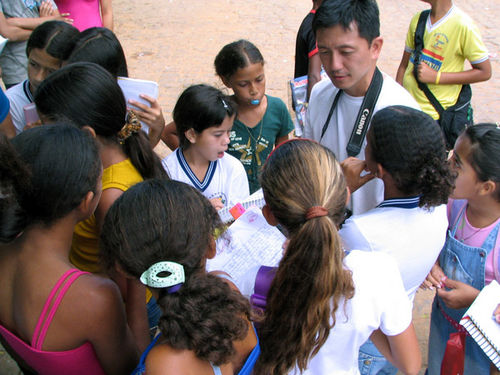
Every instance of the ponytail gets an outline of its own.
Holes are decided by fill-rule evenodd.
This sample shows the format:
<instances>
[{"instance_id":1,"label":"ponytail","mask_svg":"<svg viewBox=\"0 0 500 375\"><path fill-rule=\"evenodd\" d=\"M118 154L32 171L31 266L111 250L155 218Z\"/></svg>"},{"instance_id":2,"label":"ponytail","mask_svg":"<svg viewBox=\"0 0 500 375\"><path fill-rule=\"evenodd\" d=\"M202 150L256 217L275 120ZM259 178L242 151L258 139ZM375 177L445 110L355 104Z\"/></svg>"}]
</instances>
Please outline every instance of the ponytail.
<instances>
[{"instance_id":1,"label":"ponytail","mask_svg":"<svg viewBox=\"0 0 500 375\"><path fill-rule=\"evenodd\" d=\"M343 267L344 254L337 228L343 217L347 196L346 184L339 165L331 151L309 140L295 140L280 145L269 158L260 177L266 203L277 220L288 231L290 241L272 284L268 297L265 316L260 335L262 352L254 370L259 374L285 374L295 366L302 370L306 370L309 359L317 353L328 337L330 330L335 324L335 314L342 299L353 298L354 288L351 273ZM290 181L297 184L290 188Z\"/></svg>"}]
</instances>

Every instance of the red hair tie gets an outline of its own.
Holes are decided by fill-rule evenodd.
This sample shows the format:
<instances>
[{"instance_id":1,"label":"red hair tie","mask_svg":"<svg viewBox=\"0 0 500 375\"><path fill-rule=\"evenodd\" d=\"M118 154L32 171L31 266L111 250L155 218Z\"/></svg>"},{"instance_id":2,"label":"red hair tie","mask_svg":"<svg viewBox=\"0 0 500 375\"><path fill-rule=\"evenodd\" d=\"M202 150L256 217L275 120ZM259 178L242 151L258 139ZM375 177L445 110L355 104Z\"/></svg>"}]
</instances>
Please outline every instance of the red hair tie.
<instances>
[{"instance_id":1,"label":"red hair tie","mask_svg":"<svg viewBox=\"0 0 500 375\"><path fill-rule=\"evenodd\" d=\"M325 208L321 206L311 206L307 211L306 216L306 220L309 220L313 218L320 217L328 215L328 210Z\"/></svg>"}]
</instances>

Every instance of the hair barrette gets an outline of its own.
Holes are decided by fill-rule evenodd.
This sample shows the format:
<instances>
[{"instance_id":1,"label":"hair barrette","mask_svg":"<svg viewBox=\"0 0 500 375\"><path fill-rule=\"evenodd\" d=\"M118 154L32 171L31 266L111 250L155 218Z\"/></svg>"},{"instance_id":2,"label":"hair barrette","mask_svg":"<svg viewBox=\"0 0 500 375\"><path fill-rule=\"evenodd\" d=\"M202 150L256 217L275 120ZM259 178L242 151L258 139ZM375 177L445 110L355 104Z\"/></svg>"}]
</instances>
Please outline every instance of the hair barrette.
<instances>
[{"instance_id":1,"label":"hair barrette","mask_svg":"<svg viewBox=\"0 0 500 375\"><path fill-rule=\"evenodd\" d=\"M229 110L229 107L225 100L222 98L221 99L221 100L225 110Z\"/></svg>"},{"instance_id":2,"label":"hair barrette","mask_svg":"<svg viewBox=\"0 0 500 375\"><path fill-rule=\"evenodd\" d=\"M150 287L157 288L164 288L173 287L167 292L173 293L180 289L180 288L185 281L184 267L180 263L166 261L162 261L154 264L141 274L140 280L142 283ZM165 276L160 274L169 272L169 274Z\"/></svg>"}]
</instances>

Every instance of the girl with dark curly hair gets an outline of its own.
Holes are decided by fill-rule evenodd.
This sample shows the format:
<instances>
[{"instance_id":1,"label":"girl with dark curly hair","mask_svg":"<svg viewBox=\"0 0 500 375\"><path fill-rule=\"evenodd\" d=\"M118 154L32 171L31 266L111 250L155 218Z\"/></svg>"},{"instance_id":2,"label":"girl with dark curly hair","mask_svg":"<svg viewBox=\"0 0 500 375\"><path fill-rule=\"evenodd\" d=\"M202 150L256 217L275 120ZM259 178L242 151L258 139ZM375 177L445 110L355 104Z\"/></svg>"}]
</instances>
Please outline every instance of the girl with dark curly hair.
<instances>
[{"instance_id":1,"label":"girl with dark curly hair","mask_svg":"<svg viewBox=\"0 0 500 375\"><path fill-rule=\"evenodd\" d=\"M458 322L483 287L494 280L500 281L499 255L500 251L500 238L498 234L500 229L500 128L494 124L479 124L467 128L456 141L451 159L451 165L458 175L455 184L455 188L448 203L449 230L446 244L425 283L425 287L438 288L432 309L429 343L429 375L439 374L447 341L451 332L455 332L458 325L450 322ZM465 365L464 374L489 374L490 360L471 337L467 336L465 344Z\"/></svg>"},{"instance_id":2,"label":"girl with dark curly hair","mask_svg":"<svg viewBox=\"0 0 500 375\"><path fill-rule=\"evenodd\" d=\"M363 214L353 216L346 221L340 232L346 250L352 249L387 253L397 260L405 288L411 301L435 262L445 242L447 222L445 205L453 188L454 176L448 165L445 144L439 128L430 116L421 111L402 106L392 106L379 111L374 116L367 137L367 144L365 153L367 169L384 183L384 201L375 208ZM370 373L376 373L381 367L394 374L398 371L378 352L369 340L361 349L359 361L361 371L366 367L365 361L370 360L371 368Z\"/></svg>"},{"instance_id":3,"label":"girl with dark curly hair","mask_svg":"<svg viewBox=\"0 0 500 375\"><path fill-rule=\"evenodd\" d=\"M107 268L116 268L128 278L139 279L150 288L158 300L162 313L159 323L160 331L144 353L134 374L164 374L168 373L183 374L250 374L260 350L255 332L250 321L250 305L233 284L225 276L206 273L205 268L206 259L215 256L214 231L222 226L216 211L207 199L194 188L181 182L152 179L135 185L118 198L108 211L101 234L101 254Z\"/></svg>"},{"instance_id":4,"label":"girl with dark curly hair","mask_svg":"<svg viewBox=\"0 0 500 375\"><path fill-rule=\"evenodd\" d=\"M396 263L387 254L353 251L347 255L343 250L337 226L343 221L349 193L339 164L330 150L312 141L300 139L283 143L273 151L263 168L261 183L266 204L262 212L271 225L280 224L288 236L289 242L270 288L264 319L260 331L262 353L256 365L255 373L270 375L293 373L314 374L357 374L358 349L378 327L384 332L378 335L380 345L401 370L408 374L416 374L420 366L420 355L417 341L411 321L411 304L406 295Z\"/></svg>"}]
</instances>

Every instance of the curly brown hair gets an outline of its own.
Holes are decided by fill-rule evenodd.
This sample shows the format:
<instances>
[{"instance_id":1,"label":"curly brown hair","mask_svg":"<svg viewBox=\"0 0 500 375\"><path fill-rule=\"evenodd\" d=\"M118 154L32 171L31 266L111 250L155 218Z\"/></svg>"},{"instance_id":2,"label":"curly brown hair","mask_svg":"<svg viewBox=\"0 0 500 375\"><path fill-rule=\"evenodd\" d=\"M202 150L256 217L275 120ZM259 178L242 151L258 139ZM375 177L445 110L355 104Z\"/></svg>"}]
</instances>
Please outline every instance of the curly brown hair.
<instances>
[{"instance_id":1,"label":"curly brown hair","mask_svg":"<svg viewBox=\"0 0 500 375\"><path fill-rule=\"evenodd\" d=\"M159 326L162 333L162 342L176 349L192 350L198 358L209 361L217 365L227 363L235 353L233 341L244 339L248 331L248 321L250 317L250 306L248 301L238 292L232 290L227 283L220 278L205 272L205 262L208 250L213 240L212 233L222 226L219 216L208 200L194 188L181 182L152 179L135 185L124 193L116 200L107 213L101 233L100 241L102 262L109 270L117 264L127 273L137 278L152 265L162 261L176 262L184 266L185 282L177 292L170 294L161 289L158 303L162 310Z\"/></svg>"},{"instance_id":2,"label":"curly brown hair","mask_svg":"<svg viewBox=\"0 0 500 375\"><path fill-rule=\"evenodd\" d=\"M317 143L307 140L294 140L282 144L271 154L263 169L261 181L266 203L277 220L288 231L290 241L280 264L268 296L265 316L260 334L262 351L255 368L256 374L285 374L295 365L301 370L306 369L309 359L317 353L328 337L331 329L335 324L335 314L342 299L351 299L355 293L351 272L343 267L344 254L337 228L343 219L347 197L347 188L340 166L332 152ZM306 213L312 206L322 206L328 211L328 215L307 220Z\"/></svg>"}]
</instances>

